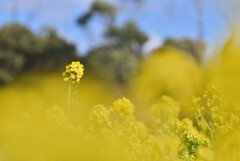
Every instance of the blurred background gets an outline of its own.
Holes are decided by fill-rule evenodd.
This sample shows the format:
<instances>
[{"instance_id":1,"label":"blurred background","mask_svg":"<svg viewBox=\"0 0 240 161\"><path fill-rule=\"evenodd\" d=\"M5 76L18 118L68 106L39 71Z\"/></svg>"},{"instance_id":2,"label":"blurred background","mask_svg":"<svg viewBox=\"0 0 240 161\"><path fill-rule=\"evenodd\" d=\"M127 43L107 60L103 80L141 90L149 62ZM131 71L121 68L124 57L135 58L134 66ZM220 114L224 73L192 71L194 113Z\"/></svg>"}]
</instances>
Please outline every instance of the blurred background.
<instances>
[{"instance_id":1,"label":"blurred background","mask_svg":"<svg viewBox=\"0 0 240 161\"><path fill-rule=\"evenodd\" d=\"M240 33L239 27L240 5L239 0L0 0L0 161L103 161L163 160L168 161L177 160L176 155L185 160L198 160L213 161L212 156L216 155L216 160L240 160L239 152L240 138L239 128L240 108ZM72 61L79 61L85 66L84 74L77 86L64 82L62 74ZM206 144L201 134L205 134L212 141L207 151L202 151L203 158L199 158L197 152L201 144ZM175 131L183 131L180 137L173 138ZM175 123L175 119L183 120ZM205 126L201 125L206 123L205 118L208 122Z\"/></svg>"},{"instance_id":2,"label":"blurred background","mask_svg":"<svg viewBox=\"0 0 240 161\"><path fill-rule=\"evenodd\" d=\"M237 25L237 18L239 14L239 3L234 0L126 0L8 0L0 0L0 94L1 98L0 107L13 110L18 106L18 110L41 110L56 104L65 107L65 102L58 99L65 100L65 86L61 76L67 64L79 60L85 67L85 74L76 93L76 101L82 105L73 104L79 107L72 110L80 110L79 106L89 107L102 103L109 104L118 97L125 96L131 98L134 103L140 106L144 106L154 103L162 95L168 95L179 101L183 108L189 109L191 105L191 97L200 93L202 88L210 78L205 73L209 72L208 67L210 60L221 52L222 48L231 38L233 32ZM139 112L139 116L144 115L144 112ZM187 115L185 111L182 115Z\"/></svg>"}]
</instances>

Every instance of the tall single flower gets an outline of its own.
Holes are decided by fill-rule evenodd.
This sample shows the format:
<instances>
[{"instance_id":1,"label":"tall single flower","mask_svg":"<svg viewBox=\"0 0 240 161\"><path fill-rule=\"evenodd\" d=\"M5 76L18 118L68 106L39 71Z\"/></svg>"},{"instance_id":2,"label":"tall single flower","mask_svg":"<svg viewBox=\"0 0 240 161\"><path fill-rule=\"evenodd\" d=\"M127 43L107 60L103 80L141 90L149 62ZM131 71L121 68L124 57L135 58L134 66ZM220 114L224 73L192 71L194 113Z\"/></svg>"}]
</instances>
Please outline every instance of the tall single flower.
<instances>
[{"instance_id":1,"label":"tall single flower","mask_svg":"<svg viewBox=\"0 0 240 161\"><path fill-rule=\"evenodd\" d=\"M66 70L62 73L63 78L64 76L64 81L69 82L68 87L68 93L67 110L67 117L69 121L70 115L70 106L71 96L71 92L72 84L78 83L76 84L78 84L84 73L84 66L78 61L73 61L72 63L66 66Z\"/></svg>"}]
</instances>

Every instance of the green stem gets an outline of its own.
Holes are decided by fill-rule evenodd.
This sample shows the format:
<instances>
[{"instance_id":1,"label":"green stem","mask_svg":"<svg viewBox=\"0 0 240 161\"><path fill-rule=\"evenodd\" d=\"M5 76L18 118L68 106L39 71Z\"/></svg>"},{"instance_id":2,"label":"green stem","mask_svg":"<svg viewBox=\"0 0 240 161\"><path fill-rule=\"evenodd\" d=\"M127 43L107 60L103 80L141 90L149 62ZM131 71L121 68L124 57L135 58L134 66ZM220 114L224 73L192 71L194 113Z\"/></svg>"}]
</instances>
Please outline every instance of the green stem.
<instances>
[{"instance_id":1,"label":"green stem","mask_svg":"<svg viewBox=\"0 0 240 161\"><path fill-rule=\"evenodd\" d=\"M213 139L214 137L214 133L213 132L215 131L211 130L211 143L213 148L214 144ZM213 116L213 110L211 110L211 117L212 125L214 123ZM215 100L214 97L212 97L211 108L213 108Z\"/></svg>"},{"instance_id":2,"label":"green stem","mask_svg":"<svg viewBox=\"0 0 240 161\"><path fill-rule=\"evenodd\" d=\"M198 113L206 125L209 130L211 131L211 129L207 122L204 118L199 110L198 111L197 109Z\"/></svg>"},{"instance_id":3,"label":"green stem","mask_svg":"<svg viewBox=\"0 0 240 161\"><path fill-rule=\"evenodd\" d=\"M213 130L211 130L211 141L212 149L214 147L214 143L213 138L214 138L213 134Z\"/></svg>"},{"instance_id":4,"label":"green stem","mask_svg":"<svg viewBox=\"0 0 240 161\"><path fill-rule=\"evenodd\" d=\"M70 114L70 105L71 91L71 81L69 84L68 93L68 97L67 110L67 118L69 122Z\"/></svg>"}]
</instances>

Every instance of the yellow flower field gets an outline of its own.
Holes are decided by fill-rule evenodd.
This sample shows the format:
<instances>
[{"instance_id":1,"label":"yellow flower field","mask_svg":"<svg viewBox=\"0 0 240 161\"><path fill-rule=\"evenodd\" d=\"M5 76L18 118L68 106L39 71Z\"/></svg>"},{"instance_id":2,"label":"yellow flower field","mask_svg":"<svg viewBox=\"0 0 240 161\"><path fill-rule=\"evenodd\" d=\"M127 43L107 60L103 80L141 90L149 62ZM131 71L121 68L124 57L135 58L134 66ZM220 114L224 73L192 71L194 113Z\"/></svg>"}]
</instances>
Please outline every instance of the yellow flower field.
<instances>
[{"instance_id":1,"label":"yellow flower field","mask_svg":"<svg viewBox=\"0 0 240 161\"><path fill-rule=\"evenodd\" d=\"M239 46L233 45L239 40L234 35L226 44L216 58L210 61L203 67L190 56L177 50L171 50L153 54L142 63L140 72L130 80L124 88L120 85L108 84L103 80L96 80L93 75L88 74L88 69L83 70L83 65L79 62L74 62L67 66L61 77L61 72L45 73L29 73L19 77L17 81L0 88L0 161L114 161L226 161L240 161L239 151L240 147L240 103L239 99L240 91L240 51Z\"/></svg>"}]
</instances>

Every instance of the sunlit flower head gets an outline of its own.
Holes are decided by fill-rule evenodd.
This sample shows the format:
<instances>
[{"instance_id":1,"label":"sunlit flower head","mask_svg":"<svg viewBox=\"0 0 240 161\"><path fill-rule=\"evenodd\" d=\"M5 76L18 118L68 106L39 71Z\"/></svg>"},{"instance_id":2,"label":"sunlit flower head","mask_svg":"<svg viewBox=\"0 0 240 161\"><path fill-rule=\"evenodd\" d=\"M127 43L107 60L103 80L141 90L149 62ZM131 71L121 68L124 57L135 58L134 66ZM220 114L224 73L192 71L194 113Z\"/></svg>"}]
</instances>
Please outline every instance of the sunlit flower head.
<instances>
[{"instance_id":1,"label":"sunlit flower head","mask_svg":"<svg viewBox=\"0 0 240 161\"><path fill-rule=\"evenodd\" d=\"M72 84L77 83L79 83L84 73L84 66L78 61L73 61L72 63L66 66L66 71L63 72L62 76L64 77L64 81L74 83Z\"/></svg>"}]
</instances>

